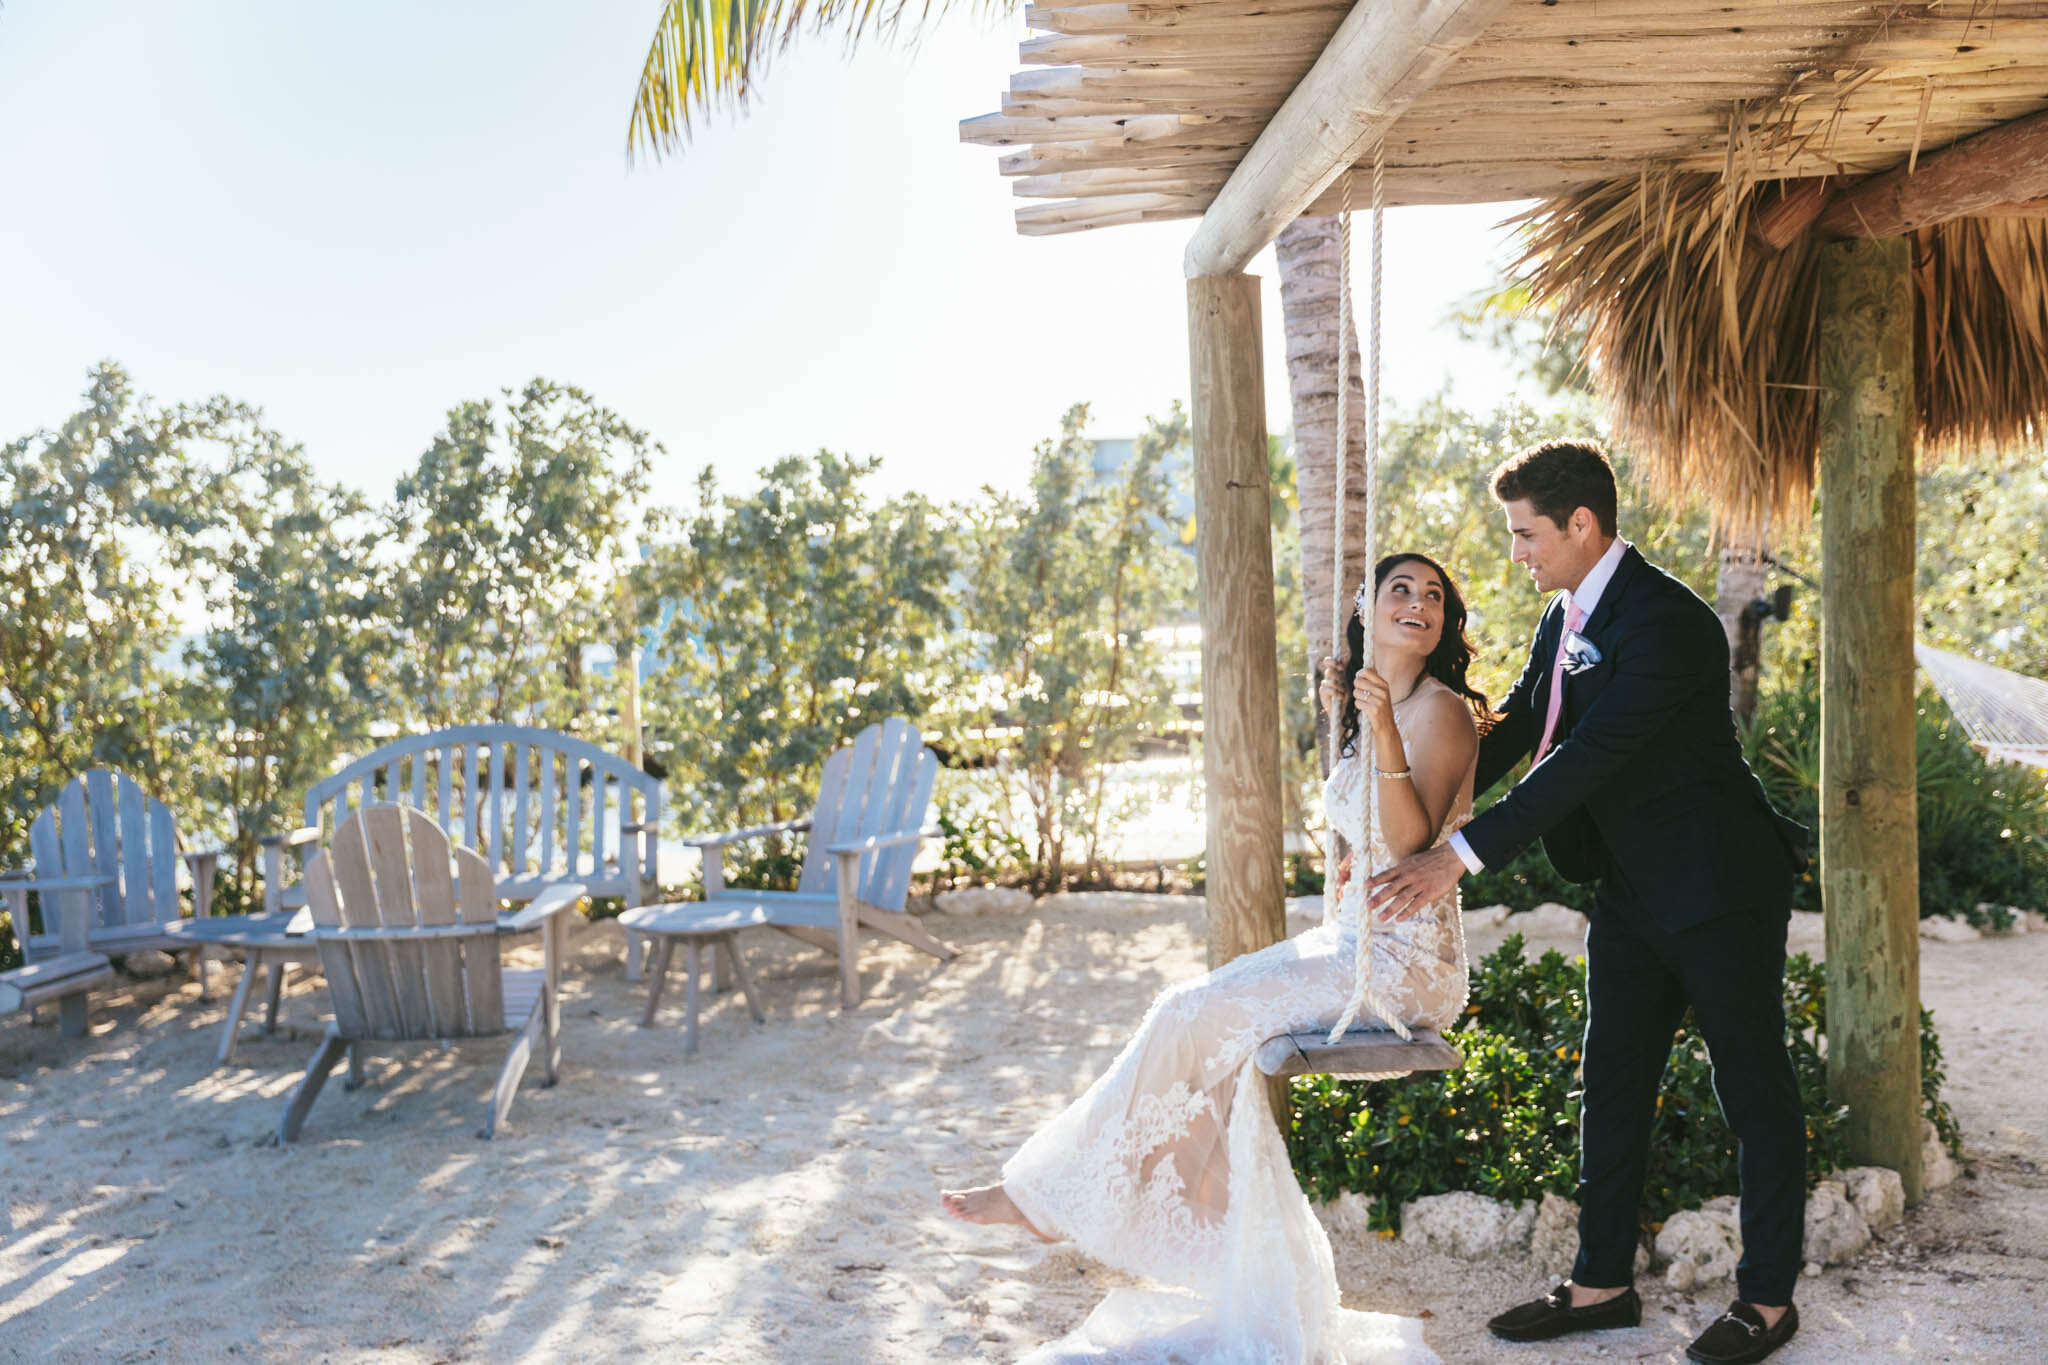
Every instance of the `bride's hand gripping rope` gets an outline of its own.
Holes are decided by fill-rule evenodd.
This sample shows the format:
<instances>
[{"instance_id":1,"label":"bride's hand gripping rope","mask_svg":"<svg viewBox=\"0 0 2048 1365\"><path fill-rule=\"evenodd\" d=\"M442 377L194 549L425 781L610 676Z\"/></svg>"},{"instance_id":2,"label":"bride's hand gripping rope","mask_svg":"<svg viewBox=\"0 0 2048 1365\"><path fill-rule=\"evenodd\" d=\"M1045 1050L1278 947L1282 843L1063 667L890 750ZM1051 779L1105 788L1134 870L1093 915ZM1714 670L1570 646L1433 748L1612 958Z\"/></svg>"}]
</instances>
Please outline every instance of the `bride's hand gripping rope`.
<instances>
[{"instance_id":1,"label":"bride's hand gripping rope","mask_svg":"<svg viewBox=\"0 0 2048 1365\"><path fill-rule=\"evenodd\" d=\"M1372 667L1360 668L1354 683L1353 696L1360 719L1361 732L1372 735L1376 750L1389 748L1399 751L1402 744L1393 716L1391 689L1386 680Z\"/></svg>"},{"instance_id":2,"label":"bride's hand gripping rope","mask_svg":"<svg viewBox=\"0 0 2048 1365\"><path fill-rule=\"evenodd\" d=\"M1322 680L1318 688L1318 695L1324 710L1332 719L1331 723L1335 724L1341 698L1341 681L1342 663L1337 659L1327 656L1322 660L1321 671Z\"/></svg>"}]
</instances>

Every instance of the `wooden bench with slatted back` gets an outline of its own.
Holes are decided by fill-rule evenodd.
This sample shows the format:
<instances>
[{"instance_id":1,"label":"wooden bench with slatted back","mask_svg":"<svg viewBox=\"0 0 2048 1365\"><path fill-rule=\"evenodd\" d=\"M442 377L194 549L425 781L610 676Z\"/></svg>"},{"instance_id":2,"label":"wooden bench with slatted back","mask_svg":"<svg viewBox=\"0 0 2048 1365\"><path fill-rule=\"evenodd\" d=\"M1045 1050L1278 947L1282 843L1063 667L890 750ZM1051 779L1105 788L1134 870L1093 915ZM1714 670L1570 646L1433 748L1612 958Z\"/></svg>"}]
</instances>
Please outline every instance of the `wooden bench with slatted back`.
<instances>
[{"instance_id":1,"label":"wooden bench with slatted back","mask_svg":"<svg viewBox=\"0 0 2048 1365\"><path fill-rule=\"evenodd\" d=\"M302 829L265 838L265 909L295 908L306 903L304 886L293 883L283 854L291 847L309 847L341 824L351 811L378 803L404 803L432 819L452 841L478 851L492 871L500 898L525 902L556 883L577 882L592 896L617 896L632 904L651 903L659 893L658 829L662 810L662 783L623 758L563 732L506 724L458 726L392 740L315 784L305 796Z\"/></svg>"}]
</instances>

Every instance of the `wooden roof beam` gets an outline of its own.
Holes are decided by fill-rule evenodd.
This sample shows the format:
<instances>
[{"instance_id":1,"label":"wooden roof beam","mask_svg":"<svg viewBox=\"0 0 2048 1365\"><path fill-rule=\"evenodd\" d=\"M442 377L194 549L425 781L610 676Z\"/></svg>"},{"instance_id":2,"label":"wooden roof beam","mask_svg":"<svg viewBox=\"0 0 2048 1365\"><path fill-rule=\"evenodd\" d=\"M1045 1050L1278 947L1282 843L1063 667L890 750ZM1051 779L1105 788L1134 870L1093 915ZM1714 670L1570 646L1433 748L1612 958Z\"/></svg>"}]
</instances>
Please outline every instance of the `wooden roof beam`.
<instances>
[{"instance_id":1,"label":"wooden roof beam","mask_svg":"<svg viewBox=\"0 0 2048 1365\"><path fill-rule=\"evenodd\" d=\"M1827 238L1878 238L1902 235L1921 227L2048 195L2048 111L2007 123L1962 140L1919 160L1860 183L1835 197L1814 223L1814 230Z\"/></svg>"},{"instance_id":2,"label":"wooden roof beam","mask_svg":"<svg viewBox=\"0 0 2048 1365\"><path fill-rule=\"evenodd\" d=\"M1753 232L1759 244L1780 251L1811 230L1823 239L1867 239L1897 236L1960 217L2039 216L2038 201L2048 196L2048 111L1999 125L1885 173L1864 178L1816 177L1782 183L1780 198L1757 214Z\"/></svg>"},{"instance_id":3,"label":"wooden roof beam","mask_svg":"<svg viewBox=\"0 0 2048 1365\"><path fill-rule=\"evenodd\" d=\"M1204 216L1186 251L1183 268L1190 278L1238 272L1341 173L1360 159L1414 100L1434 85L1454 58L1500 14L1508 0L1358 0L1309 70L1248 150Z\"/></svg>"}]
</instances>

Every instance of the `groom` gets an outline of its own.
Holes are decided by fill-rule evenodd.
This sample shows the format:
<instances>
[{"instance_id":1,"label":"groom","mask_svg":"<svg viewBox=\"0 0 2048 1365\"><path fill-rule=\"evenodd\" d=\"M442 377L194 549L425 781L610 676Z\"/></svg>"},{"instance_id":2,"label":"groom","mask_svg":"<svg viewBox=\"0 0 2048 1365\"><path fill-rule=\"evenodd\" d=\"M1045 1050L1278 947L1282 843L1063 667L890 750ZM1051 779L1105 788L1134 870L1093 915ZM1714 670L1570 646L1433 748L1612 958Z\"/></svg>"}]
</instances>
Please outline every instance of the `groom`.
<instances>
[{"instance_id":1,"label":"groom","mask_svg":"<svg viewBox=\"0 0 2048 1365\"><path fill-rule=\"evenodd\" d=\"M1798 1329L1791 1296L1802 1261L1805 1131L1801 1099L1784 1038L1783 971L1792 879L1805 864L1805 829L1774 812L1742 755L1729 707L1729 655L1721 623L1702 599L1617 537L1615 479L1604 454L1591 442L1555 441L1531 448L1496 469L1491 490L1504 508L1515 559L1553 599L1538 624L1526 668L1480 747L1476 785L1483 792L1527 754L1535 760L1526 777L1442 846L1413 855L1370 880L1380 918L1401 920L1450 890L1465 872L1501 866L1539 837L1558 872L1575 881L1597 881L1587 940L1587 1026L1583 1046L1579 1251L1570 1279L1544 1298L1507 1311L1488 1324L1496 1336L1521 1342L1640 1323L1641 1303L1631 1284L1650 1134L1673 1034L1688 1006L1710 1051L1721 1108L1740 1143L1742 1255L1734 1304L1687 1351L1695 1362L1761 1361Z\"/></svg>"}]
</instances>

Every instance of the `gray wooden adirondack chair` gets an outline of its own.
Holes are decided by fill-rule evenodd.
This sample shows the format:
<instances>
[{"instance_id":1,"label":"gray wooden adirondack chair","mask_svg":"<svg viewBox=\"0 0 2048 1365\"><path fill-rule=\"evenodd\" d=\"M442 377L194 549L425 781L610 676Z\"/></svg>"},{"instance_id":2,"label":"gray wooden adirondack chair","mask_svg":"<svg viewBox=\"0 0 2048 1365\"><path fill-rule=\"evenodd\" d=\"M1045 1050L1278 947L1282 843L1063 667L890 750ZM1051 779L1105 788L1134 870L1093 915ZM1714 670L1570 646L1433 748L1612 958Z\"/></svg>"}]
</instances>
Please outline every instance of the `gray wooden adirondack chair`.
<instances>
[{"instance_id":1,"label":"gray wooden adirondack chair","mask_svg":"<svg viewBox=\"0 0 2048 1365\"><path fill-rule=\"evenodd\" d=\"M946 961L958 955L956 949L934 937L904 907L918 842L937 833L923 828L938 761L907 720L893 718L863 730L850 745L833 752L823 767L816 807L811 817L685 841L703 853L706 902L715 906L761 906L770 926L839 956L843 1007L853 1009L861 998L858 964L859 933L862 928L883 932ZM796 892L752 891L724 885L721 849L734 842L772 833L808 830L805 858Z\"/></svg>"},{"instance_id":2,"label":"gray wooden adirondack chair","mask_svg":"<svg viewBox=\"0 0 2048 1365\"><path fill-rule=\"evenodd\" d=\"M567 921L560 916L586 893L577 883L555 883L509 920L499 920L500 893L484 857L467 847L453 847L435 820L411 807L380 804L358 809L342 820L330 846L311 857L304 873L308 907L335 1017L280 1121L279 1142L293 1142L328 1075L346 1052L350 1060L350 1088L362 1080L358 1046L371 1041L441 1040L513 1035L478 1136L490 1139L508 1112L530 1058L538 1049L548 1085L556 1081L559 1062L559 975ZM500 964L498 937L542 928L543 968L507 971Z\"/></svg>"},{"instance_id":3,"label":"gray wooden adirondack chair","mask_svg":"<svg viewBox=\"0 0 2048 1365\"><path fill-rule=\"evenodd\" d=\"M70 781L31 825L29 839L36 874L6 874L0 881L29 975L11 983L36 997L16 1002L31 1008L42 999L60 998L53 988L58 980L87 975L92 985L108 979L105 957L154 949L188 956L204 997L208 994L204 946L169 933L167 926L183 916L176 869L179 860L186 862L198 914L209 908L220 852L180 852L171 811L162 801L149 797L131 777L106 769L94 769ZM62 1007L65 1031L73 1036L84 1030L83 997ZM31 932L26 894L38 891L43 921L40 932ZM82 940L72 947L68 919L83 915Z\"/></svg>"}]
</instances>

